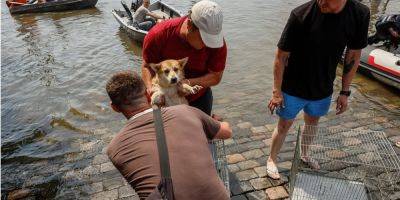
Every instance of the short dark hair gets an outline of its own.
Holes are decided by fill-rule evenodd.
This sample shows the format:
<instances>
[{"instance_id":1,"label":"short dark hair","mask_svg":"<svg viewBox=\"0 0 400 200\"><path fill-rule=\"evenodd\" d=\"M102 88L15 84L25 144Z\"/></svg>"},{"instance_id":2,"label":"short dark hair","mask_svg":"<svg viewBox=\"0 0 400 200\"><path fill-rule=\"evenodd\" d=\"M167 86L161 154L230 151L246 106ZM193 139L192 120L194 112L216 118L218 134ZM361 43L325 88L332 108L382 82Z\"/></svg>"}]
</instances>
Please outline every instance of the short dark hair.
<instances>
[{"instance_id":1,"label":"short dark hair","mask_svg":"<svg viewBox=\"0 0 400 200\"><path fill-rule=\"evenodd\" d=\"M114 74L108 81L106 85L106 90L113 104L122 108L124 108L127 106L136 106L143 103L146 103L147 99L146 100L145 95L146 89L144 83L140 76L136 72L130 71L122 71Z\"/></svg>"}]
</instances>

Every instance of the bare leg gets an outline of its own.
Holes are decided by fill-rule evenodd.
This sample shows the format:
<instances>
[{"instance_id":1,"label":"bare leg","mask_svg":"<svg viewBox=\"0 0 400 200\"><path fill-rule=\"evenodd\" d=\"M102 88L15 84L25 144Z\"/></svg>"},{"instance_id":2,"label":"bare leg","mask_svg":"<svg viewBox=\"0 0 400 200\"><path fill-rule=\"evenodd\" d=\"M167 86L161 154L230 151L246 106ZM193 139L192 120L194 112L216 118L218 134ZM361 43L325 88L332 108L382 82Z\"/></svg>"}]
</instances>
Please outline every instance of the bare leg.
<instances>
[{"instance_id":1,"label":"bare leg","mask_svg":"<svg viewBox=\"0 0 400 200\"><path fill-rule=\"evenodd\" d=\"M285 139L288 131L293 123L294 120L287 120L280 118L277 126L274 130L272 137L271 150L268 161L269 160L276 162L277 160L277 155L282 146Z\"/></svg>"},{"instance_id":2,"label":"bare leg","mask_svg":"<svg viewBox=\"0 0 400 200\"><path fill-rule=\"evenodd\" d=\"M275 179L279 179L280 177L276 166L277 156L282 146L288 131L293 123L294 120L287 120L280 118L277 126L274 130L272 137L271 149L269 157L267 161L267 173L271 178Z\"/></svg>"},{"instance_id":3,"label":"bare leg","mask_svg":"<svg viewBox=\"0 0 400 200\"><path fill-rule=\"evenodd\" d=\"M304 118L305 126L302 132L301 142L302 146L301 151L302 160L308 163L311 167L315 169L319 169L319 167L318 163L314 160L308 157L308 154L309 146L313 141L315 137L317 131L317 127L319 119L319 117L313 117L305 113L304 114Z\"/></svg>"}]
</instances>

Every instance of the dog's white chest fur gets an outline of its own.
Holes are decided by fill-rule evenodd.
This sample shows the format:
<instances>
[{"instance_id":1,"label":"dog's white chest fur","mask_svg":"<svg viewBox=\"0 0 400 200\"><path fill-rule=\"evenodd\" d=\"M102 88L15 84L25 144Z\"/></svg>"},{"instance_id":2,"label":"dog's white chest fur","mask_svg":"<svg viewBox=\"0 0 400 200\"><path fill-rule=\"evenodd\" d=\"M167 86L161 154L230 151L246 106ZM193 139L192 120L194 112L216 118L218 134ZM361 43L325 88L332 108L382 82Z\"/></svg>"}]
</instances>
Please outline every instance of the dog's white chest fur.
<instances>
[{"instance_id":1,"label":"dog's white chest fur","mask_svg":"<svg viewBox=\"0 0 400 200\"><path fill-rule=\"evenodd\" d=\"M184 104L188 104L188 102L186 98L178 95L178 88L176 87L170 87L166 88L159 88L160 92L164 95L165 99L165 105L170 106Z\"/></svg>"}]
</instances>

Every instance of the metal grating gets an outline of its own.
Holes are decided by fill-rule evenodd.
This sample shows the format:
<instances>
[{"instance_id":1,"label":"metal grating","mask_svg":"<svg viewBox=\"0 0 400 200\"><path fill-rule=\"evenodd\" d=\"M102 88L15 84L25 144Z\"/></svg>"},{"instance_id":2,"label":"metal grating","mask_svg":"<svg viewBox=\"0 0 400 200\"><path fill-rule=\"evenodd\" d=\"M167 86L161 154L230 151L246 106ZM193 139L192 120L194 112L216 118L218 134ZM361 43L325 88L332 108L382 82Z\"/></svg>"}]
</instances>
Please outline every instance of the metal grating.
<instances>
[{"instance_id":1,"label":"metal grating","mask_svg":"<svg viewBox=\"0 0 400 200\"><path fill-rule=\"evenodd\" d=\"M333 129L313 126L306 126L299 128L295 153L295 159L292 166L290 185L290 191L291 199L380 199L400 199L400 160L386 136L384 132L379 131L363 130ZM319 169L313 169L308 165L301 161L302 157L316 161L319 165Z\"/></svg>"},{"instance_id":2,"label":"metal grating","mask_svg":"<svg viewBox=\"0 0 400 200\"><path fill-rule=\"evenodd\" d=\"M226 189L229 195L230 195L229 178L229 172L227 167L227 163L226 156L224 140L214 140L209 143L212 154L212 156L214 160L214 164L216 168L218 174L221 179L224 183Z\"/></svg>"}]
</instances>

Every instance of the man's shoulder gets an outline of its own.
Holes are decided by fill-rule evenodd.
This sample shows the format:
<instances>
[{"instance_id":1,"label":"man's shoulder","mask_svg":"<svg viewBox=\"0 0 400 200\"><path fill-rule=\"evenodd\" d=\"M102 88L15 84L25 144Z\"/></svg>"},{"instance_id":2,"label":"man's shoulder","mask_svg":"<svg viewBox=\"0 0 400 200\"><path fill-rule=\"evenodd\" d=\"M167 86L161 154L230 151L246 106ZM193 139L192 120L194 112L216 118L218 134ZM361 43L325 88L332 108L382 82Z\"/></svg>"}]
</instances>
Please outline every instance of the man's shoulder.
<instances>
[{"instance_id":1,"label":"man's shoulder","mask_svg":"<svg viewBox=\"0 0 400 200\"><path fill-rule=\"evenodd\" d=\"M315 0L311 0L293 9L291 13L294 16L300 21L304 21L307 16L310 12L315 4Z\"/></svg>"},{"instance_id":2,"label":"man's shoulder","mask_svg":"<svg viewBox=\"0 0 400 200\"><path fill-rule=\"evenodd\" d=\"M168 112L174 112L172 113L181 112L179 113L183 112L187 113L188 112L193 112L193 110L196 109L190 106L185 104L183 104L179 105L172 106L165 108L165 111Z\"/></svg>"},{"instance_id":3,"label":"man's shoulder","mask_svg":"<svg viewBox=\"0 0 400 200\"><path fill-rule=\"evenodd\" d=\"M369 12L369 7L360 2L361 1L355 0L349 0L349 2L348 2L350 6L351 10L351 12L357 15L361 15L363 16L369 13L370 11Z\"/></svg>"},{"instance_id":4,"label":"man's shoulder","mask_svg":"<svg viewBox=\"0 0 400 200\"><path fill-rule=\"evenodd\" d=\"M181 24L184 19L184 17L179 17L181 18L175 18L163 21L163 22L157 24L149 31L148 35L153 35L162 34L169 30L174 30Z\"/></svg>"}]
</instances>

